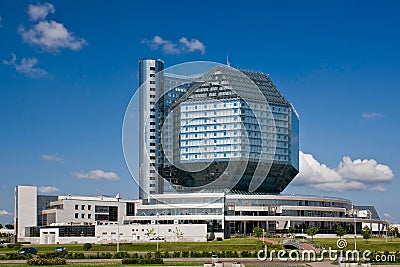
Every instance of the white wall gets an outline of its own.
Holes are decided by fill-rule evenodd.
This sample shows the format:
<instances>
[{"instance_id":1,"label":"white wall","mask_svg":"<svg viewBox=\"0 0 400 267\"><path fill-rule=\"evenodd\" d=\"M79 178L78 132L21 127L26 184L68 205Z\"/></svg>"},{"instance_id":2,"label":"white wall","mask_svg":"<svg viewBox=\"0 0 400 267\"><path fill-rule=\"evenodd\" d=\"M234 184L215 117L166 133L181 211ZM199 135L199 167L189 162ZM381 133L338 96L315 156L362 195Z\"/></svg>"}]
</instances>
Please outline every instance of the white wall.
<instances>
[{"instance_id":1,"label":"white wall","mask_svg":"<svg viewBox=\"0 0 400 267\"><path fill-rule=\"evenodd\" d=\"M20 239L25 237L25 227L33 226L37 225L37 186L26 186L18 185L15 189L15 224L16 228L17 240L20 241Z\"/></svg>"},{"instance_id":2,"label":"white wall","mask_svg":"<svg viewBox=\"0 0 400 267\"><path fill-rule=\"evenodd\" d=\"M189 224L167 225L160 224L159 227L157 224L139 225L132 224L130 225L120 225L119 229L120 235L120 243L145 242L156 242L158 236L159 237L160 242L195 242L206 241L207 229L207 224ZM116 225L98 225L96 228L96 236L98 240L97 243L102 243L117 242L117 234L118 230Z\"/></svg>"}]
</instances>

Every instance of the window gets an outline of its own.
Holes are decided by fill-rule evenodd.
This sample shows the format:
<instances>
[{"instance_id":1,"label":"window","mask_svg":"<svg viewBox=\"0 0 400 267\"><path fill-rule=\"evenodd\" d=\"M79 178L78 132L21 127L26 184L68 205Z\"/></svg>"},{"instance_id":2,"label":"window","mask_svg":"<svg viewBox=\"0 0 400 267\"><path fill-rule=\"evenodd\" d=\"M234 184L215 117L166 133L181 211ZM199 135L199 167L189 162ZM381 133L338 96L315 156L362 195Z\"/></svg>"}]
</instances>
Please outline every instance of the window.
<instances>
[{"instance_id":1,"label":"window","mask_svg":"<svg viewBox=\"0 0 400 267\"><path fill-rule=\"evenodd\" d=\"M91 205L88 205L88 210L91 210Z\"/></svg>"},{"instance_id":2,"label":"window","mask_svg":"<svg viewBox=\"0 0 400 267\"><path fill-rule=\"evenodd\" d=\"M81 209L84 210L85 210L85 205L81 205Z\"/></svg>"},{"instance_id":3,"label":"window","mask_svg":"<svg viewBox=\"0 0 400 267\"><path fill-rule=\"evenodd\" d=\"M155 91L155 88L150 88L150 91Z\"/></svg>"},{"instance_id":4,"label":"window","mask_svg":"<svg viewBox=\"0 0 400 267\"><path fill-rule=\"evenodd\" d=\"M155 71L155 67L150 67L150 70Z\"/></svg>"},{"instance_id":5,"label":"window","mask_svg":"<svg viewBox=\"0 0 400 267\"><path fill-rule=\"evenodd\" d=\"M150 81L150 84L155 84L155 81Z\"/></svg>"},{"instance_id":6,"label":"window","mask_svg":"<svg viewBox=\"0 0 400 267\"><path fill-rule=\"evenodd\" d=\"M150 187L155 187L155 184L150 184Z\"/></svg>"},{"instance_id":7,"label":"window","mask_svg":"<svg viewBox=\"0 0 400 267\"><path fill-rule=\"evenodd\" d=\"M88 219L91 219L91 214L88 214Z\"/></svg>"},{"instance_id":8,"label":"window","mask_svg":"<svg viewBox=\"0 0 400 267\"><path fill-rule=\"evenodd\" d=\"M135 204L133 203L126 203L126 215L129 216L134 216L135 214ZM134 231L134 229L131 230ZM137 232L137 229L136 230Z\"/></svg>"},{"instance_id":9,"label":"window","mask_svg":"<svg viewBox=\"0 0 400 267\"><path fill-rule=\"evenodd\" d=\"M79 209L79 205L75 205L75 210L78 210Z\"/></svg>"},{"instance_id":10,"label":"window","mask_svg":"<svg viewBox=\"0 0 400 267\"><path fill-rule=\"evenodd\" d=\"M79 218L79 214L77 213L75 213L75 218Z\"/></svg>"},{"instance_id":11,"label":"window","mask_svg":"<svg viewBox=\"0 0 400 267\"><path fill-rule=\"evenodd\" d=\"M81 218L84 219L85 218L85 214L81 214Z\"/></svg>"},{"instance_id":12,"label":"window","mask_svg":"<svg viewBox=\"0 0 400 267\"><path fill-rule=\"evenodd\" d=\"M150 95L150 98L155 98L155 95Z\"/></svg>"}]
</instances>

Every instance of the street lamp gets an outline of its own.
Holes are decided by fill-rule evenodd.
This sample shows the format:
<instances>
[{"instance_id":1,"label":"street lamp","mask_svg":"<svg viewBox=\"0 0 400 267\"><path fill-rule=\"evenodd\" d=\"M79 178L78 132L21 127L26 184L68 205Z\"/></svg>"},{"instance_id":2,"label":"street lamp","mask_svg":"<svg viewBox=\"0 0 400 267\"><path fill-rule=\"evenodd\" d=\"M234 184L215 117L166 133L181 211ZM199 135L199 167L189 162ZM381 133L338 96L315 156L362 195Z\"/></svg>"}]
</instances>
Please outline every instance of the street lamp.
<instances>
[{"instance_id":1,"label":"street lamp","mask_svg":"<svg viewBox=\"0 0 400 267\"><path fill-rule=\"evenodd\" d=\"M355 252L357 248L356 241L356 217L357 213L355 209L354 210L354 206L353 204L352 213L354 221L354 248Z\"/></svg>"},{"instance_id":2,"label":"street lamp","mask_svg":"<svg viewBox=\"0 0 400 267\"><path fill-rule=\"evenodd\" d=\"M262 231L263 235L263 246L265 244L264 239L264 235L265 231L263 227Z\"/></svg>"},{"instance_id":3,"label":"street lamp","mask_svg":"<svg viewBox=\"0 0 400 267\"><path fill-rule=\"evenodd\" d=\"M159 213L156 214L157 218L157 253L159 250Z\"/></svg>"},{"instance_id":4,"label":"street lamp","mask_svg":"<svg viewBox=\"0 0 400 267\"><path fill-rule=\"evenodd\" d=\"M119 253L120 249L120 239L119 222L119 202L121 198L119 193L118 193L115 198L116 198L118 202L117 211L117 253Z\"/></svg>"},{"instance_id":5,"label":"street lamp","mask_svg":"<svg viewBox=\"0 0 400 267\"><path fill-rule=\"evenodd\" d=\"M386 220L386 244L388 241L388 230L389 224L388 220Z\"/></svg>"}]
</instances>

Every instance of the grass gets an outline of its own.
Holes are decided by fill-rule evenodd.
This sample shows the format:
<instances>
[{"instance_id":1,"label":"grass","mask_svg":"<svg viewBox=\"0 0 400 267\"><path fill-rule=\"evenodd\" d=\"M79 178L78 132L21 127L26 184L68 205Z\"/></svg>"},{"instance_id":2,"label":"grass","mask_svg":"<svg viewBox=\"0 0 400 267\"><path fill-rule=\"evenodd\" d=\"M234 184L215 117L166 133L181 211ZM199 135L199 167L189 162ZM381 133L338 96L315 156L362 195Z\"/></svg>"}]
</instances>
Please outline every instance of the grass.
<instances>
[{"instance_id":1,"label":"grass","mask_svg":"<svg viewBox=\"0 0 400 267\"><path fill-rule=\"evenodd\" d=\"M356 244L358 250L366 250L382 252L386 251L393 252L400 251L400 238L393 238L392 241L389 237L387 244L385 238L374 238L368 240L368 243L363 239L358 239ZM337 248L336 243L337 239L316 239L315 237L314 242L322 248L329 249L330 246L333 250ZM350 249L354 249L354 239L348 237L347 242L347 246L344 250Z\"/></svg>"},{"instance_id":2,"label":"grass","mask_svg":"<svg viewBox=\"0 0 400 267\"><path fill-rule=\"evenodd\" d=\"M262 241L254 238L237 238L220 241L202 242L159 242L159 248L161 252L188 251L205 251L209 252L214 251L252 251L259 250L262 245ZM133 252L155 252L157 247L156 242L149 242L145 243L121 244L120 247L120 251ZM99 244L94 244L92 248L88 252L116 252L116 244L107 244L103 245ZM32 246L36 248L39 253L53 252L55 247L59 245L23 245L26 246ZM65 246L69 252L87 252L83 251L83 244L66 244L62 246ZM15 251L17 250L4 247L5 248L0 248L0 254L17 252Z\"/></svg>"},{"instance_id":3,"label":"grass","mask_svg":"<svg viewBox=\"0 0 400 267\"><path fill-rule=\"evenodd\" d=\"M95 262L97 263L83 263L85 264L79 263L76 264L72 263L68 263L67 265L63 265L61 266L87 267L98 267L96 266L105 267L126 266L136 266L134 265L133 264L127 265L123 265L120 263L99 263ZM203 266L202 262L174 262L168 262L163 264L166 266ZM24 264L3 264L2 267L17 267L28 266L30 265ZM160 264L150 265L138 264L137 266L160 266Z\"/></svg>"},{"instance_id":4,"label":"grass","mask_svg":"<svg viewBox=\"0 0 400 267\"><path fill-rule=\"evenodd\" d=\"M161 253L168 251L170 254L176 251L216 252L223 251L235 251L239 252L246 251L252 252L257 251L262 248L262 241L255 238L233 238L228 240L207 242L160 242L159 245ZM400 251L400 238L388 239L387 244L385 238L372 238L367 242L362 239L357 239L357 250L368 250L382 252L388 251L393 252ZM64 246L71 252L93 253L102 252L108 252L112 253L116 252L116 244L94 244L92 248L88 251L83 251L83 244L65 244ZM155 252L157 245L154 241L145 243L121 244L120 247L120 251L127 252L136 252L140 253ZM315 238L314 243L320 248L331 249L337 249L336 242L338 238L333 238L321 239ZM39 253L53 252L55 247L59 245L23 245L26 246L32 246L38 249ZM15 251L17 250L4 247L0 249L0 254L11 253L17 252ZM354 249L354 240L351 238L346 239L348 244L345 250L348 249ZM283 239L273 239L278 241Z\"/></svg>"}]
</instances>

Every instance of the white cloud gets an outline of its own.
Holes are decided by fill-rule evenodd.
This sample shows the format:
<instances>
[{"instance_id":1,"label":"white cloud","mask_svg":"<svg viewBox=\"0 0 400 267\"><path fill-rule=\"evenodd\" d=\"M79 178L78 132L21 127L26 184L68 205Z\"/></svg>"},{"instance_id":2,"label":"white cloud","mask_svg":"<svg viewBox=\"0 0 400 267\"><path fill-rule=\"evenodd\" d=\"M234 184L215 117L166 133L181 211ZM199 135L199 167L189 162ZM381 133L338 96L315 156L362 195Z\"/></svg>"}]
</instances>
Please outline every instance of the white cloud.
<instances>
[{"instance_id":1,"label":"white cloud","mask_svg":"<svg viewBox=\"0 0 400 267\"><path fill-rule=\"evenodd\" d=\"M46 51L57 52L62 49L78 50L87 45L87 41L85 39L75 36L73 32L69 31L63 24L52 20L46 20L47 15L50 13L55 13L54 5L47 3L39 5L29 5L28 10L29 19L35 22L27 29L22 25L17 29L21 35L23 40L30 45L38 47Z\"/></svg>"},{"instance_id":2,"label":"white cloud","mask_svg":"<svg viewBox=\"0 0 400 267\"><path fill-rule=\"evenodd\" d=\"M203 54L205 51L205 46L202 42L197 39L193 39L193 38L189 41L186 37L182 37L181 39L180 37L179 43L183 45L183 48L185 48L189 50L189 52L193 52L197 50L201 52Z\"/></svg>"},{"instance_id":3,"label":"white cloud","mask_svg":"<svg viewBox=\"0 0 400 267\"><path fill-rule=\"evenodd\" d=\"M357 159L352 161L350 157L345 156L336 169L328 167L324 164L319 163L311 154L306 154L300 151L300 172L293 181L292 184L300 186L305 185L323 191L334 191L339 192L353 190L362 190L367 189L371 191L376 191L381 192L385 191L384 186L377 183L387 183L392 181L393 177L393 173L389 166L380 164L378 164L374 159L366 160Z\"/></svg>"},{"instance_id":4,"label":"white cloud","mask_svg":"<svg viewBox=\"0 0 400 267\"><path fill-rule=\"evenodd\" d=\"M40 156L42 157L41 158L46 161L62 162L64 161L64 159L56 155L48 154L44 154Z\"/></svg>"},{"instance_id":5,"label":"white cloud","mask_svg":"<svg viewBox=\"0 0 400 267\"><path fill-rule=\"evenodd\" d=\"M376 185L378 186L374 186L368 189L371 191L384 192L386 191L385 187L384 187L380 185Z\"/></svg>"},{"instance_id":6,"label":"white cloud","mask_svg":"<svg viewBox=\"0 0 400 267\"><path fill-rule=\"evenodd\" d=\"M197 39L193 38L189 40L185 37L181 37L177 43L174 43L174 42L170 40L166 40L161 37L157 35L150 40L146 39L142 40L142 43L149 45L151 49L157 49L161 48L165 54L179 54L187 52L191 53L192 52L200 51L202 54L205 53L205 46L202 42Z\"/></svg>"},{"instance_id":7,"label":"white cloud","mask_svg":"<svg viewBox=\"0 0 400 267\"><path fill-rule=\"evenodd\" d=\"M382 117L384 116L380 113L372 112L365 112L361 114L362 118L367 119L373 119L381 117Z\"/></svg>"},{"instance_id":8,"label":"white cloud","mask_svg":"<svg viewBox=\"0 0 400 267\"><path fill-rule=\"evenodd\" d=\"M9 65L15 67L16 71L25 75L32 78L38 78L45 77L49 74L44 70L34 66L38 65L38 61L37 58L22 58L20 62L21 63L17 63L17 58L15 54L12 54L12 59L9 61L3 60L3 64Z\"/></svg>"},{"instance_id":9,"label":"white cloud","mask_svg":"<svg viewBox=\"0 0 400 267\"><path fill-rule=\"evenodd\" d=\"M344 156L342 162L340 162L337 171L342 177L344 177L365 182L387 182L391 181L393 177L393 173L389 166L385 165L379 164L373 159L367 160L368 159L363 160L359 159L352 161L350 157Z\"/></svg>"},{"instance_id":10,"label":"white cloud","mask_svg":"<svg viewBox=\"0 0 400 267\"><path fill-rule=\"evenodd\" d=\"M308 184L321 183L321 177L323 177L325 183L333 183L341 181L341 176L335 171L331 169L324 164L320 164L311 154L304 154L301 150L299 154L300 160L300 173L296 177L293 182L293 184L301 185Z\"/></svg>"},{"instance_id":11,"label":"white cloud","mask_svg":"<svg viewBox=\"0 0 400 267\"><path fill-rule=\"evenodd\" d=\"M28 9L28 13L30 20L34 21L38 20L45 19L49 13L50 13L54 14L55 12L54 6L52 4L48 3L43 3L45 4L33 5L29 5Z\"/></svg>"},{"instance_id":12,"label":"white cloud","mask_svg":"<svg viewBox=\"0 0 400 267\"><path fill-rule=\"evenodd\" d=\"M38 192L43 193L55 193L60 191L61 190L57 187L51 186L40 186L42 187L38 187Z\"/></svg>"},{"instance_id":13,"label":"white cloud","mask_svg":"<svg viewBox=\"0 0 400 267\"><path fill-rule=\"evenodd\" d=\"M116 173L112 172L106 172L102 170L91 170L93 171L85 172L77 172L73 173L73 176L80 179L91 179L98 180L102 179L109 180L120 180L120 179Z\"/></svg>"},{"instance_id":14,"label":"white cloud","mask_svg":"<svg viewBox=\"0 0 400 267\"><path fill-rule=\"evenodd\" d=\"M5 216L13 214L9 212L10 211L4 210L0 210L0 216Z\"/></svg>"},{"instance_id":15,"label":"white cloud","mask_svg":"<svg viewBox=\"0 0 400 267\"><path fill-rule=\"evenodd\" d=\"M50 21L41 21L34 25L29 29L25 29L25 27L21 25L19 28L19 32L21 35L24 41L31 45L39 47L47 51L52 51L56 52L63 48L67 48L73 50L79 50L88 43L82 38L77 37L71 32L66 29L63 24L52 20Z\"/></svg>"},{"instance_id":16,"label":"white cloud","mask_svg":"<svg viewBox=\"0 0 400 267\"><path fill-rule=\"evenodd\" d=\"M386 213L382 214L385 216L383 217L389 218L393 217L390 215L392 214Z\"/></svg>"}]
</instances>

